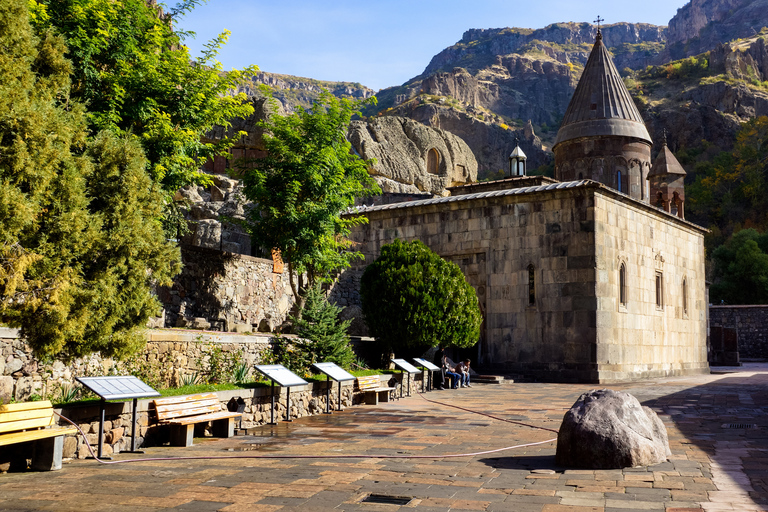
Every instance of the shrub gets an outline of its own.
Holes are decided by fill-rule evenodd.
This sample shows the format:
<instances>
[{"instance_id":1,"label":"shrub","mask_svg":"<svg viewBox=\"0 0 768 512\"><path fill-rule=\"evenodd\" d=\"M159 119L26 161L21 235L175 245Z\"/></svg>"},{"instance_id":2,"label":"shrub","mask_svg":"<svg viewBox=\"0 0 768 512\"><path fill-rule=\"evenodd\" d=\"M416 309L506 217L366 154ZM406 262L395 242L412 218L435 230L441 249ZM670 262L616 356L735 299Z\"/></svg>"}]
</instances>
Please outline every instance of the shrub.
<instances>
[{"instance_id":1,"label":"shrub","mask_svg":"<svg viewBox=\"0 0 768 512\"><path fill-rule=\"evenodd\" d=\"M380 258L366 268L361 281L362 308L371 334L386 348L392 350L422 350L434 345L465 347L474 345L479 337L482 318L476 294L456 264L444 260L419 241L405 242L396 239L392 244L383 245Z\"/></svg>"}]
</instances>

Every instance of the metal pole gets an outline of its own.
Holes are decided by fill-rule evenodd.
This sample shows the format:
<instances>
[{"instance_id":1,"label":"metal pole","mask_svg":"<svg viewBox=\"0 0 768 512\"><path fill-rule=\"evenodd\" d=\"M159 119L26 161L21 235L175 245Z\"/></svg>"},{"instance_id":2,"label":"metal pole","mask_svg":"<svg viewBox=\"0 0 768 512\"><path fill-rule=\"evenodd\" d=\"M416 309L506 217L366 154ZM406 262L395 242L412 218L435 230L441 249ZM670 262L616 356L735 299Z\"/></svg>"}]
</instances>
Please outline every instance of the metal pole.
<instances>
[{"instance_id":1,"label":"metal pole","mask_svg":"<svg viewBox=\"0 0 768 512\"><path fill-rule=\"evenodd\" d=\"M134 452L136 451L136 437L137 415L137 398L134 398L133 401L132 427L132 432L131 451Z\"/></svg>"},{"instance_id":2,"label":"metal pole","mask_svg":"<svg viewBox=\"0 0 768 512\"><path fill-rule=\"evenodd\" d=\"M403 396L403 389L404 379L402 379L403 374L403 370L401 370L401 381L400 398L404 397Z\"/></svg>"},{"instance_id":3,"label":"metal pole","mask_svg":"<svg viewBox=\"0 0 768 512\"><path fill-rule=\"evenodd\" d=\"M274 419L275 406L274 387L274 380L271 380L271 420L270 424L272 425L276 425L276 423Z\"/></svg>"},{"instance_id":4,"label":"metal pole","mask_svg":"<svg viewBox=\"0 0 768 512\"><path fill-rule=\"evenodd\" d=\"M288 386L287 389L287 400L286 417L285 421L290 422L292 421L290 415L290 386Z\"/></svg>"},{"instance_id":5,"label":"metal pole","mask_svg":"<svg viewBox=\"0 0 768 512\"><path fill-rule=\"evenodd\" d=\"M426 372L423 372L422 375L422 393L425 393L425 382L427 379L427 377Z\"/></svg>"},{"instance_id":6,"label":"metal pole","mask_svg":"<svg viewBox=\"0 0 768 512\"><path fill-rule=\"evenodd\" d=\"M105 412L105 405L106 403L104 399L102 399L100 405L101 406L100 411L100 420L98 436L98 456L101 460L102 457L103 445L104 434Z\"/></svg>"},{"instance_id":7,"label":"metal pole","mask_svg":"<svg viewBox=\"0 0 768 512\"><path fill-rule=\"evenodd\" d=\"M327 378L326 383L326 414L331 414L330 407L330 391L331 387L330 380L330 376L326 375Z\"/></svg>"},{"instance_id":8,"label":"metal pole","mask_svg":"<svg viewBox=\"0 0 768 512\"><path fill-rule=\"evenodd\" d=\"M341 411L342 409L342 403L341 405L342 399L342 393L341 389L342 383L340 380L338 383L338 409L336 410Z\"/></svg>"}]
</instances>

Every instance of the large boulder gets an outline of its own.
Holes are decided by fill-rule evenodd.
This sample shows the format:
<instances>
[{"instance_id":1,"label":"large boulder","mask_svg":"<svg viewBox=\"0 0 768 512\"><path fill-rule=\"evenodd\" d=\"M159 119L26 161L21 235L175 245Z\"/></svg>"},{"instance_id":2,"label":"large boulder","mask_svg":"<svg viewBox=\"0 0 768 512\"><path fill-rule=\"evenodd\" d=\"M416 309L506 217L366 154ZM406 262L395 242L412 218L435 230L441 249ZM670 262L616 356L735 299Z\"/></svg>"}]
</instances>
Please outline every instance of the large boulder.
<instances>
[{"instance_id":1,"label":"large boulder","mask_svg":"<svg viewBox=\"0 0 768 512\"><path fill-rule=\"evenodd\" d=\"M557 464L568 467L599 469L614 469L652 465L666 461L670 453L666 430L662 422L651 408L642 406L636 398L628 393L604 389L591 391L581 395L564 417L558 436L556 456Z\"/></svg>"}]
</instances>

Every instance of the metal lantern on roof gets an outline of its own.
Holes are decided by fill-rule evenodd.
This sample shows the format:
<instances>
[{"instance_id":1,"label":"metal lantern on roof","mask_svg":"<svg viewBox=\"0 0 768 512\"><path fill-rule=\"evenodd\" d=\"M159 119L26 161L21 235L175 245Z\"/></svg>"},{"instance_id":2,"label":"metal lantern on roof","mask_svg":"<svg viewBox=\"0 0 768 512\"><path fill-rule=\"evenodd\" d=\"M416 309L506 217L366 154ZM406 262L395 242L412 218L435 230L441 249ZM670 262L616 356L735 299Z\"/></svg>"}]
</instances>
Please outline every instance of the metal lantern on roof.
<instances>
[{"instance_id":1,"label":"metal lantern on roof","mask_svg":"<svg viewBox=\"0 0 768 512\"><path fill-rule=\"evenodd\" d=\"M519 139L516 139L516 145L509 157L509 175L513 177L516 176L526 176L526 162L527 158L525 154L519 146Z\"/></svg>"}]
</instances>

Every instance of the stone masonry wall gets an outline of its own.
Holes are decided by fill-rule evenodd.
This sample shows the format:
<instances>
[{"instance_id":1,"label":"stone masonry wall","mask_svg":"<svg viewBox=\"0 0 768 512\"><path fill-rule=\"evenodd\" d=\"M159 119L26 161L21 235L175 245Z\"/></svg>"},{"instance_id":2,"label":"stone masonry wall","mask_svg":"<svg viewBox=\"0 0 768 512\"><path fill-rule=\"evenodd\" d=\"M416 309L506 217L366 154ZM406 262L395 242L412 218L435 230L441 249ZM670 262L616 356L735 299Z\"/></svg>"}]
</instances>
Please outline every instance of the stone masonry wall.
<instances>
[{"instance_id":1,"label":"stone masonry wall","mask_svg":"<svg viewBox=\"0 0 768 512\"><path fill-rule=\"evenodd\" d=\"M195 318L205 319L209 326L202 325L198 327L234 332L249 332L253 331L272 332L285 321L294 302L287 270L283 271L270 260L198 247L182 246L183 271L175 279L172 288L159 287L157 294L165 310L164 327L185 327Z\"/></svg>"},{"instance_id":2,"label":"stone masonry wall","mask_svg":"<svg viewBox=\"0 0 768 512\"><path fill-rule=\"evenodd\" d=\"M455 262L476 291L484 319L475 361L484 368L504 370L552 381L611 382L637 379L649 374L657 376L707 371L704 311L703 231L661 212L594 182L573 183L491 192L361 210L370 223L354 228L351 237L366 259L341 274L332 296L348 299L366 265L378 258L382 246L396 239L407 241L418 239L443 258ZM619 289L613 285L613 268L621 255L634 265L633 272L643 267L642 281L653 280L655 254L665 256L668 308L646 315L646 306L652 301L646 284L641 295L631 296L638 306L618 320L609 315ZM688 319L678 318L680 279L685 275L689 278L690 296ZM653 239L641 230L651 227L657 235ZM620 241L629 236L629 225L633 231L630 245ZM621 329L614 331L615 321L623 321ZM654 319L651 330L643 323Z\"/></svg>"},{"instance_id":3,"label":"stone masonry wall","mask_svg":"<svg viewBox=\"0 0 768 512\"><path fill-rule=\"evenodd\" d=\"M202 375L208 366L212 346L220 347L224 354L231 353L251 367L262 360L262 354L269 349L271 336L265 335L234 335L223 333L177 330L146 330L147 345L144 351L126 363L120 363L108 358L102 358L96 354L67 363L59 361L43 363L33 357L31 349L18 337L15 329L0 328L0 402L11 400L25 401L36 395L41 398L56 400L62 396L62 391L68 387L77 386L76 377L131 373L131 369L142 369L148 384L158 387L169 387L178 386L184 376L197 372Z\"/></svg>"},{"instance_id":4,"label":"stone masonry wall","mask_svg":"<svg viewBox=\"0 0 768 512\"><path fill-rule=\"evenodd\" d=\"M703 229L639 203L629 203L616 194L596 195L595 213L597 312L596 323L598 331L597 360L600 370L600 383L626 380L695 373L708 373L706 334L707 301L705 283ZM625 271L625 304L620 303L620 268L623 264ZM661 283L660 292L661 304L657 305L657 275Z\"/></svg>"},{"instance_id":5,"label":"stone masonry wall","mask_svg":"<svg viewBox=\"0 0 768 512\"><path fill-rule=\"evenodd\" d=\"M737 329L739 359L760 359L764 360L768 359L768 306L762 305L737 305L733 306L715 305L709 306L710 326Z\"/></svg>"}]
</instances>

